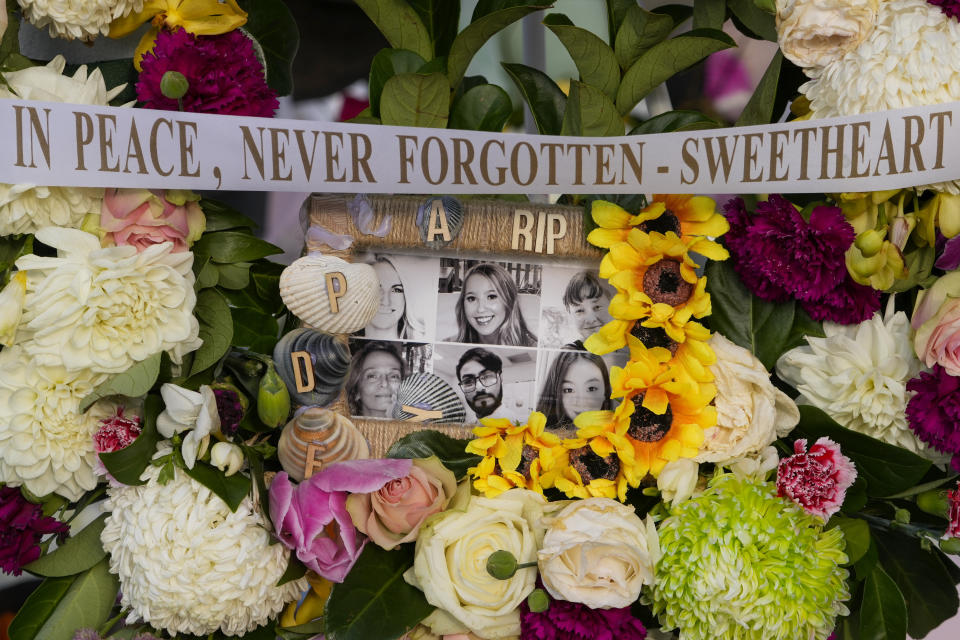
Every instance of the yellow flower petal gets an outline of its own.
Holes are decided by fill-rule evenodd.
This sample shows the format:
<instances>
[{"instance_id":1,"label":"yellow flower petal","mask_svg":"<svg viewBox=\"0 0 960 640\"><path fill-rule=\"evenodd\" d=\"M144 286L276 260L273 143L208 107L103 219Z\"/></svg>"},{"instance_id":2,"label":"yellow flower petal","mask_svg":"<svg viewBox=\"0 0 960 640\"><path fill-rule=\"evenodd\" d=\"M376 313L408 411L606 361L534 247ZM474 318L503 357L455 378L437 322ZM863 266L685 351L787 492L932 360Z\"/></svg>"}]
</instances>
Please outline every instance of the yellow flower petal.
<instances>
[{"instance_id":1,"label":"yellow flower petal","mask_svg":"<svg viewBox=\"0 0 960 640\"><path fill-rule=\"evenodd\" d=\"M632 215L621 207L611 202L601 200L597 200L592 203L591 212L594 222L604 229L619 229L627 227L631 225Z\"/></svg>"},{"instance_id":2,"label":"yellow flower petal","mask_svg":"<svg viewBox=\"0 0 960 640\"><path fill-rule=\"evenodd\" d=\"M196 35L217 35L233 31L247 22L247 13L241 9L235 0L226 0L222 3L218 0L180 0L176 9L168 9L166 23L169 28L182 27L187 31Z\"/></svg>"},{"instance_id":3,"label":"yellow flower petal","mask_svg":"<svg viewBox=\"0 0 960 640\"><path fill-rule=\"evenodd\" d=\"M116 19L110 24L109 38L121 38L131 34L135 31L145 22L149 21L155 16L165 10L167 6L166 0L147 0L143 5L142 10Z\"/></svg>"},{"instance_id":4,"label":"yellow flower petal","mask_svg":"<svg viewBox=\"0 0 960 640\"><path fill-rule=\"evenodd\" d=\"M142 71L141 63L143 56L153 50L160 29L156 27L151 27L143 36L137 46L134 55L134 66L138 71Z\"/></svg>"}]
</instances>

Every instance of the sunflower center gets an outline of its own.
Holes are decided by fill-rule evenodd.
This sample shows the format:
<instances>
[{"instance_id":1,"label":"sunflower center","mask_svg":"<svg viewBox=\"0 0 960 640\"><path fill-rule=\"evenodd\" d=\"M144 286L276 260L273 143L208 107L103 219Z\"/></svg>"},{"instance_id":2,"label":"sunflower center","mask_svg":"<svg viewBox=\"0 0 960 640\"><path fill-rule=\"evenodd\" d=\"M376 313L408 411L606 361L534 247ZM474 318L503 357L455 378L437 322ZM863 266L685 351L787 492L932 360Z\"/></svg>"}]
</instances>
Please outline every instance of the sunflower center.
<instances>
[{"instance_id":1,"label":"sunflower center","mask_svg":"<svg viewBox=\"0 0 960 640\"><path fill-rule=\"evenodd\" d=\"M642 404L642 395L634 398L635 410L631 417L627 435L640 442L658 442L663 439L671 427L673 418L672 411L668 404L664 414L659 415L646 408Z\"/></svg>"},{"instance_id":2,"label":"sunflower center","mask_svg":"<svg viewBox=\"0 0 960 640\"><path fill-rule=\"evenodd\" d=\"M570 455L570 465L579 473L585 485L595 479L615 480L620 469L620 462L616 455L612 453L606 457L602 457L596 454L589 445L571 450Z\"/></svg>"},{"instance_id":3,"label":"sunflower center","mask_svg":"<svg viewBox=\"0 0 960 640\"><path fill-rule=\"evenodd\" d=\"M670 210L666 209L659 217L645 221L638 226L640 230L647 233L656 232L665 235L669 232L673 232L679 237L681 228L680 222L676 215Z\"/></svg>"},{"instance_id":4,"label":"sunflower center","mask_svg":"<svg viewBox=\"0 0 960 640\"><path fill-rule=\"evenodd\" d=\"M630 333L648 348L660 347L665 348L670 350L671 354L675 354L679 346L677 342L671 339L662 327L643 327L638 320L631 329Z\"/></svg>"},{"instance_id":5,"label":"sunflower center","mask_svg":"<svg viewBox=\"0 0 960 640\"><path fill-rule=\"evenodd\" d=\"M690 297L693 291L693 285L682 278L680 264L677 260L661 259L646 270L643 279L643 290L651 299L655 303L662 303L675 306L685 303Z\"/></svg>"},{"instance_id":6,"label":"sunflower center","mask_svg":"<svg viewBox=\"0 0 960 640\"><path fill-rule=\"evenodd\" d=\"M539 456L539 451L534 447L525 443L522 449L520 465L517 468L517 472L521 474L528 479L530 479L530 470L532 463Z\"/></svg>"}]
</instances>

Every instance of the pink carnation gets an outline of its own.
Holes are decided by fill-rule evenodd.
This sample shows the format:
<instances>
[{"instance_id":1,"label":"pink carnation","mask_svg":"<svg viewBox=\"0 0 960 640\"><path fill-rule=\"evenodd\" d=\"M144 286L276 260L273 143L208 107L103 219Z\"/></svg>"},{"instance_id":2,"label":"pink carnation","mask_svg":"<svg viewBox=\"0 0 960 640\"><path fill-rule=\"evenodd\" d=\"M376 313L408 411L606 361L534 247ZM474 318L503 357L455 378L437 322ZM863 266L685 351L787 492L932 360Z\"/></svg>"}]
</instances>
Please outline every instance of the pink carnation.
<instances>
[{"instance_id":1,"label":"pink carnation","mask_svg":"<svg viewBox=\"0 0 960 640\"><path fill-rule=\"evenodd\" d=\"M828 438L820 437L808 452L806 439L797 440L794 444L795 454L780 461L777 476L778 496L788 497L801 506L809 513L819 517L825 521L839 510L845 498L846 492L856 479L857 473L853 462L841 453L839 445Z\"/></svg>"},{"instance_id":2,"label":"pink carnation","mask_svg":"<svg viewBox=\"0 0 960 640\"><path fill-rule=\"evenodd\" d=\"M140 420L139 416L128 417L124 416L124 407L118 407L114 416L100 420L98 431L93 435L94 448L97 453L105 453L114 452L129 446L141 432Z\"/></svg>"}]
</instances>

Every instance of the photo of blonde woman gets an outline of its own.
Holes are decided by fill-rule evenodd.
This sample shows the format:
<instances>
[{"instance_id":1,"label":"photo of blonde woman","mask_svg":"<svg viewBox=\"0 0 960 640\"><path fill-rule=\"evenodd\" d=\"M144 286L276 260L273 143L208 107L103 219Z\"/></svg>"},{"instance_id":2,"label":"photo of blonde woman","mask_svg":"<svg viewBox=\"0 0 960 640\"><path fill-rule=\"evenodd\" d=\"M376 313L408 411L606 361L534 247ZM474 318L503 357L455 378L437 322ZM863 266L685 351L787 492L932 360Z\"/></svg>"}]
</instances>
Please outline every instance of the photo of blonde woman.
<instances>
[{"instance_id":1,"label":"photo of blonde woman","mask_svg":"<svg viewBox=\"0 0 960 640\"><path fill-rule=\"evenodd\" d=\"M388 256L384 254L374 254L363 260L373 267L380 281L378 312L366 327L357 334L367 338L386 340L424 340L427 335L427 326L422 314L429 305L428 301L416 299L407 285L407 281L418 281L421 276L430 277L431 274L420 273L424 267L422 259L404 256Z\"/></svg>"}]
</instances>

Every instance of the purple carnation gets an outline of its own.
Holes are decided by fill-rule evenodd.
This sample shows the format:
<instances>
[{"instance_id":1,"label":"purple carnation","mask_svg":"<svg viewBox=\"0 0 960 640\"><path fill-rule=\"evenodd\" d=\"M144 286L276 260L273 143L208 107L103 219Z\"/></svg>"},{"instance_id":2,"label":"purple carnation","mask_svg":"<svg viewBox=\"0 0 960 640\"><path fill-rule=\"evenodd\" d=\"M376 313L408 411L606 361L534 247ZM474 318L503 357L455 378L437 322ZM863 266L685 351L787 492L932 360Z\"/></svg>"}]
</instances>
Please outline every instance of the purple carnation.
<instances>
[{"instance_id":1,"label":"purple carnation","mask_svg":"<svg viewBox=\"0 0 960 640\"><path fill-rule=\"evenodd\" d=\"M631 614L629 607L617 609L592 609L580 603L551 599L550 606L546 611L539 613L531 612L525 600L521 605L521 640L645 640L647 633L644 625Z\"/></svg>"},{"instance_id":2,"label":"purple carnation","mask_svg":"<svg viewBox=\"0 0 960 640\"><path fill-rule=\"evenodd\" d=\"M166 71L176 71L184 75L190 86L182 101L183 110L190 112L272 117L279 105L275 91L267 85L263 67L255 54L252 41L240 31L234 31L221 35L196 37L181 28L175 31L160 31L154 49L142 58L142 71L136 86L138 98L146 108L179 111L179 101L164 97L159 86Z\"/></svg>"},{"instance_id":3,"label":"purple carnation","mask_svg":"<svg viewBox=\"0 0 960 640\"><path fill-rule=\"evenodd\" d=\"M797 299L816 320L829 320L843 324L857 323L869 318L879 307L879 293L852 280L847 272L844 255L855 239L855 232L838 207L818 206L812 210L809 222L783 196L773 195L765 202L758 203L755 214L748 212L742 199L736 198L726 203L724 210L731 229L723 238L731 252L733 267L747 288L760 299L776 302Z\"/></svg>"},{"instance_id":4,"label":"purple carnation","mask_svg":"<svg viewBox=\"0 0 960 640\"><path fill-rule=\"evenodd\" d=\"M960 0L927 0L928 3L939 7L944 14L955 19L960 19Z\"/></svg>"},{"instance_id":5,"label":"purple carnation","mask_svg":"<svg viewBox=\"0 0 960 640\"><path fill-rule=\"evenodd\" d=\"M907 390L916 393L909 401L906 410L909 426L919 439L932 447L939 452L953 454L952 465L955 469L960 470L960 378L950 375L939 365L935 365L931 372L922 372L907 383Z\"/></svg>"},{"instance_id":6,"label":"purple carnation","mask_svg":"<svg viewBox=\"0 0 960 640\"><path fill-rule=\"evenodd\" d=\"M65 536L69 531L69 527L53 518L43 516L41 507L26 500L17 487L2 487L0 491L0 571L17 576L22 573L22 567L39 558L42 553L39 544L43 535L54 534Z\"/></svg>"}]
</instances>

